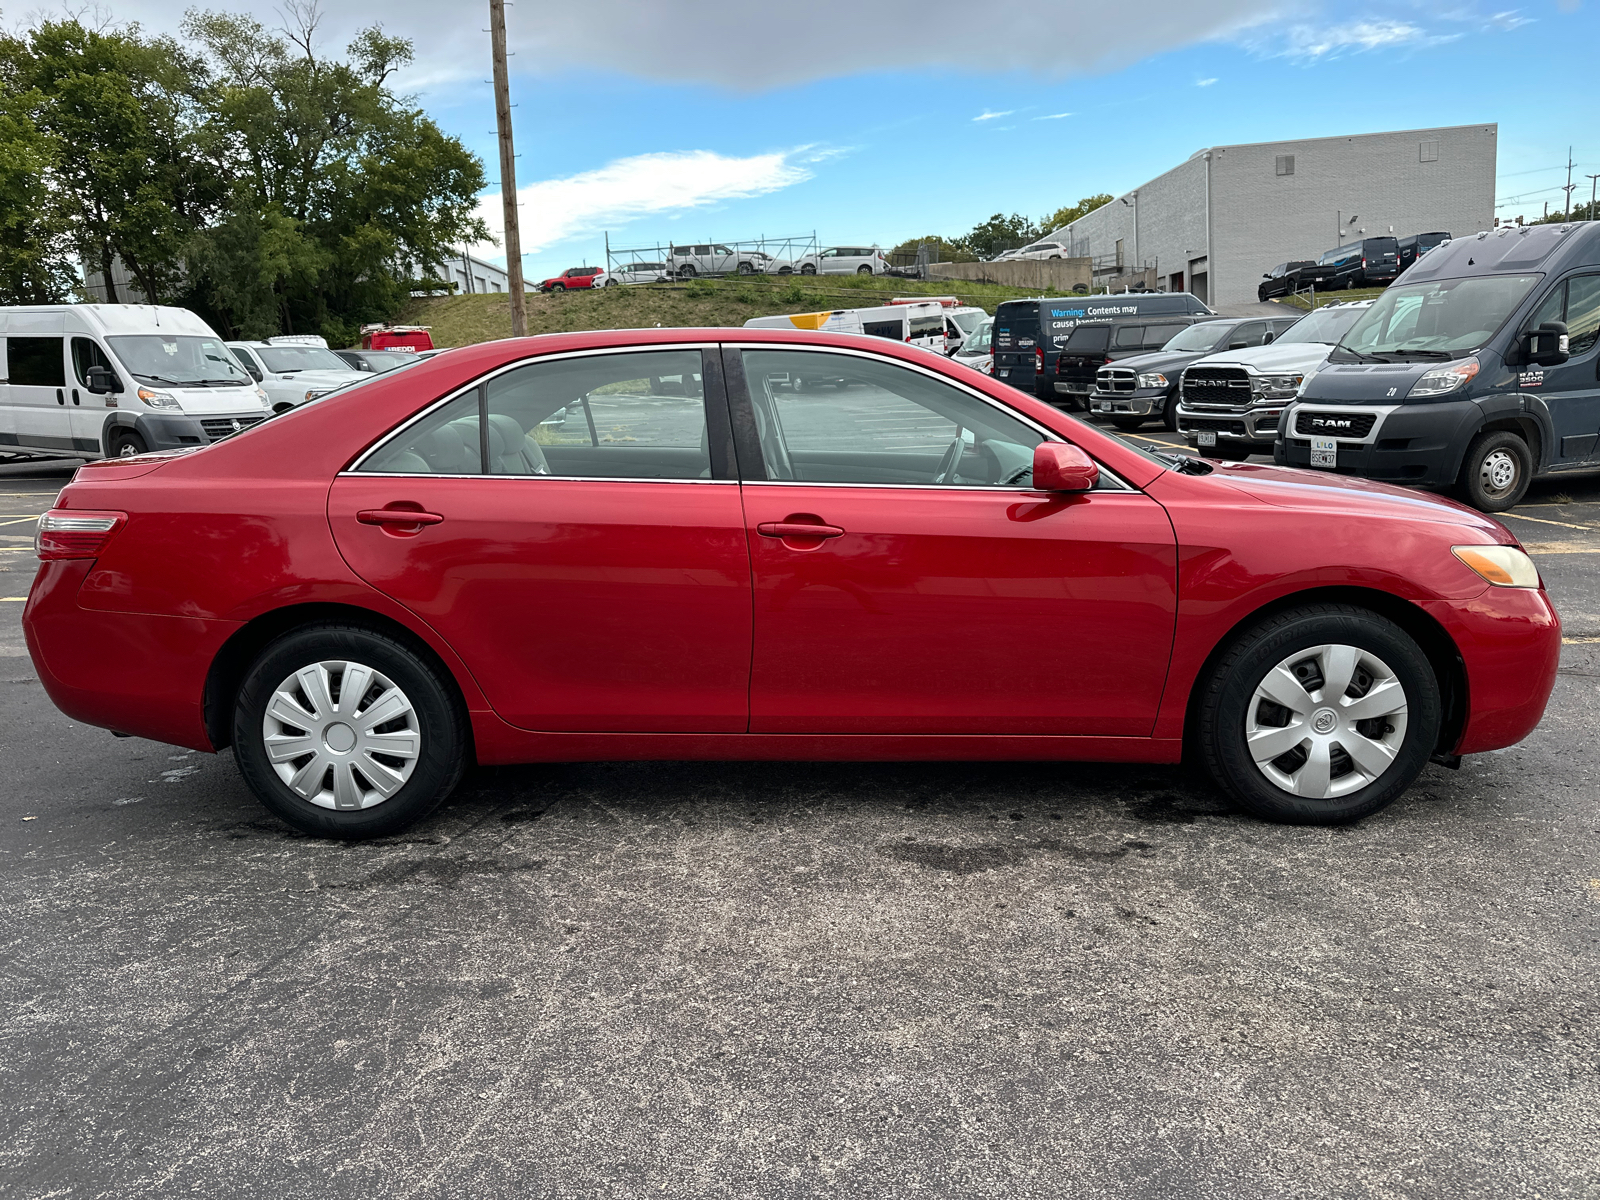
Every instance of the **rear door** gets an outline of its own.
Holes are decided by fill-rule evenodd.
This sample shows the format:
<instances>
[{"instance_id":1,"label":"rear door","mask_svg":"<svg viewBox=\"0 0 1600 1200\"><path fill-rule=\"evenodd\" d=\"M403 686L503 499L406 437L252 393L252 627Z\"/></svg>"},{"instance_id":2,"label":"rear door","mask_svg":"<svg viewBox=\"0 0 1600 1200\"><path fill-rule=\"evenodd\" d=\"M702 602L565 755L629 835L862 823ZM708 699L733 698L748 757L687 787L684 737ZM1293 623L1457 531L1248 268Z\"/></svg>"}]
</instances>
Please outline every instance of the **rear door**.
<instances>
[{"instance_id":1,"label":"rear door","mask_svg":"<svg viewBox=\"0 0 1600 1200\"><path fill-rule=\"evenodd\" d=\"M1036 394L1040 348L1040 310L1045 301L1015 301L1001 304L997 309L992 335L994 375L999 380L1031 394Z\"/></svg>"},{"instance_id":2,"label":"rear door","mask_svg":"<svg viewBox=\"0 0 1600 1200\"><path fill-rule=\"evenodd\" d=\"M511 725L534 731L637 732L744 732L747 723L751 625L750 561L731 449L719 356L705 366L701 348L675 348L548 356L501 371L403 427L332 485L329 520L343 555L358 574L432 626L462 656L496 712ZM429 523L406 522L413 512Z\"/></svg>"},{"instance_id":3,"label":"rear door","mask_svg":"<svg viewBox=\"0 0 1600 1200\"><path fill-rule=\"evenodd\" d=\"M861 353L766 347L727 349L736 418L755 589L750 731L759 733L1150 736L1163 684L1174 630L1175 538L1165 511L1146 495L1108 479L1102 490L1072 496L1034 492L1028 487L1033 451L1044 435L1010 411L931 372ZM848 386L822 392L793 390L792 379L829 374Z\"/></svg>"},{"instance_id":4,"label":"rear door","mask_svg":"<svg viewBox=\"0 0 1600 1200\"><path fill-rule=\"evenodd\" d=\"M0 444L41 449L74 450L70 418L66 408L66 339L60 334L60 318L39 314L13 314L4 340L7 383L3 408L0 412Z\"/></svg>"}]
</instances>

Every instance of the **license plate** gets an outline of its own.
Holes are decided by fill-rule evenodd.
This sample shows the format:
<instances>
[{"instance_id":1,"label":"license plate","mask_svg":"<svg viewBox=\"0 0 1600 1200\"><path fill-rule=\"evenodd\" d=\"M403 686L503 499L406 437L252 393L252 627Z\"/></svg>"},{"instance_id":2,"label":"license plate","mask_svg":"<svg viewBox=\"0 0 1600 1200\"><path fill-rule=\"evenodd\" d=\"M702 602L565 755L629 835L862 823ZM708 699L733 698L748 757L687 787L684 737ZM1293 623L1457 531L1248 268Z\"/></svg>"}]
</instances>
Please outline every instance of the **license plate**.
<instances>
[{"instance_id":1,"label":"license plate","mask_svg":"<svg viewBox=\"0 0 1600 1200\"><path fill-rule=\"evenodd\" d=\"M1215 447L1217 443L1217 434L1213 431L1202 431L1197 433L1197 445L1200 447Z\"/></svg>"},{"instance_id":2,"label":"license plate","mask_svg":"<svg viewBox=\"0 0 1600 1200\"><path fill-rule=\"evenodd\" d=\"M1000 369L998 373L1001 377L1007 377L1010 373L1010 369Z\"/></svg>"},{"instance_id":3,"label":"license plate","mask_svg":"<svg viewBox=\"0 0 1600 1200\"><path fill-rule=\"evenodd\" d=\"M1311 467L1337 468L1337 440L1332 438L1311 438Z\"/></svg>"}]
</instances>

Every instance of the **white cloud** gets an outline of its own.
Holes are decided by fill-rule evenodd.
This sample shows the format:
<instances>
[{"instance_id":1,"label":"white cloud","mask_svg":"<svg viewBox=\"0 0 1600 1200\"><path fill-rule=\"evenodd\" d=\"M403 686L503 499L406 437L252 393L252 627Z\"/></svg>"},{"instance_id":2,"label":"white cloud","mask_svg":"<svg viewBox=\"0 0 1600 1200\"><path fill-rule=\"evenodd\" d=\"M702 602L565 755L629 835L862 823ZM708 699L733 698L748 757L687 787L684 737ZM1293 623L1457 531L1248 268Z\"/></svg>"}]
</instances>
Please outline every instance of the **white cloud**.
<instances>
[{"instance_id":1,"label":"white cloud","mask_svg":"<svg viewBox=\"0 0 1600 1200\"><path fill-rule=\"evenodd\" d=\"M518 189L522 251L532 253L571 237L621 227L644 216L679 213L724 201L747 198L780 190L811 178L812 173L797 162L814 163L830 155L810 147L739 158L707 151L663 152L618 159L597 169L565 178L539 181ZM502 197L498 191L481 197L477 209L498 241L503 231ZM477 250L486 255L504 253L498 246L482 245Z\"/></svg>"},{"instance_id":2,"label":"white cloud","mask_svg":"<svg viewBox=\"0 0 1600 1200\"><path fill-rule=\"evenodd\" d=\"M995 111L986 110L981 114L971 119L975 122L983 122L1012 115L1017 110L1009 110Z\"/></svg>"},{"instance_id":3,"label":"white cloud","mask_svg":"<svg viewBox=\"0 0 1600 1200\"><path fill-rule=\"evenodd\" d=\"M1073 112L1063 112L1054 114L1048 114L1033 118L1033 120L1057 120L1071 117L1075 115Z\"/></svg>"},{"instance_id":4,"label":"white cloud","mask_svg":"<svg viewBox=\"0 0 1600 1200\"><path fill-rule=\"evenodd\" d=\"M1206 88L1218 83L1218 78L1212 77L1203 79L1196 80L1195 86L1201 88Z\"/></svg>"},{"instance_id":5,"label":"white cloud","mask_svg":"<svg viewBox=\"0 0 1600 1200\"><path fill-rule=\"evenodd\" d=\"M1368 18L1326 25L1309 22L1294 22L1285 26L1260 28L1242 40L1246 46L1268 56L1288 58L1308 63L1339 58L1347 54L1405 48L1416 49L1453 42L1465 35L1461 32L1435 33L1412 21L1392 18ZM1448 14L1459 21L1460 14Z\"/></svg>"}]
</instances>

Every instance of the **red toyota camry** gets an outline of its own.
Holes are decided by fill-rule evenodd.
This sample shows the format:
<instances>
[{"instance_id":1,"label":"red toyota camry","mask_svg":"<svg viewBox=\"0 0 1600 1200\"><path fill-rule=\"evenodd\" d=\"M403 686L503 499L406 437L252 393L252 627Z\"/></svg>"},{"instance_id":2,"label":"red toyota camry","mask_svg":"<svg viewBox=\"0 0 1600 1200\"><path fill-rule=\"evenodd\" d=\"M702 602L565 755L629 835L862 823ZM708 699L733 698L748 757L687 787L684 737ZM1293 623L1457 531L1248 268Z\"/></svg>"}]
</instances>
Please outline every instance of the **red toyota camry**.
<instances>
[{"instance_id":1,"label":"red toyota camry","mask_svg":"<svg viewBox=\"0 0 1600 1200\"><path fill-rule=\"evenodd\" d=\"M313 833L353 838L394 833L443 802L469 764L616 759L1022 759L1203 763L1242 807L1267 818L1308 823L1352 820L1388 805L1429 762L1514 744L1538 723L1555 677L1560 625L1533 564L1499 523L1446 500L1328 474L1150 455L959 365L879 339L784 331L662 329L535 337L459 349L311 403L205 448L86 465L39 524L39 573L24 613L28 644L47 693L70 717L115 731L209 751L231 746L248 785L283 820Z\"/></svg>"}]
</instances>

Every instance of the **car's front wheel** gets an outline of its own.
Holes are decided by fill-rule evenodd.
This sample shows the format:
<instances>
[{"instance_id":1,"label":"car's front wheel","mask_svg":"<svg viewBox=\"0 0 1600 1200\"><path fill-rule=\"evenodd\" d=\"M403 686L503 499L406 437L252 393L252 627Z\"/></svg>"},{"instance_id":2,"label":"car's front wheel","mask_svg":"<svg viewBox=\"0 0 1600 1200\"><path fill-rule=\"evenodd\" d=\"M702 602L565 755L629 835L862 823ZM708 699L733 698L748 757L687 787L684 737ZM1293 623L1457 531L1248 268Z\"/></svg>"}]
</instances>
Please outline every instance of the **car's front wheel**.
<instances>
[{"instance_id":1,"label":"car's front wheel","mask_svg":"<svg viewBox=\"0 0 1600 1200\"><path fill-rule=\"evenodd\" d=\"M684 264L678 268L679 277L683 279L691 279L695 277L697 273L695 267L690 264Z\"/></svg>"},{"instance_id":2,"label":"car's front wheel","mask_svg":"<svg viewBox=\"0 0 1600 1200\"><path fill-rule=\"evenodd\" d=\"M1210 671L1199 698L1197 742L1205 763L1220 786L1248 811L1266 819L1303 824L1335 824L1363 818L1387 806L1416 779L1434 750L1443 717L1440 689L1429 659L1402 628L1376 613L1349 604L1306 606L1268 618L1238 638Z\"/></svg>"},{"instance_id":3,"label":"car's front wheel","mask_svg":"<svg viewBox=\"0 0 1600 1200\"><path fill-rule=\"evenodd\" d=\"M265 648L248 674L235 702L233 737L235 756L246 783L267 808L290 825L312 835L352 839L396 833L433 811L455 788L466 766L468 735L466 714L454 687L412 649L379 632L352 626L313 626L288 633Z\"/></svg>"},{"instance_id":4,"label":"car's front wheel","mask_svg":"<svg viewBox=\"0 0 1600 1200\"><path fill-rule=\"evenodd\" d=\"M117 457L131 457L148 453L148 447L143 437L137 432L130 430L119 430L113 436L113 455Z\"/></svg>"},{"instance_id":5,"label":"car's front wheel","mask_svg":"<svg viewBox=\"0 0 1600 1200\"><path fill-rule=\"evenodd\" d=\"M872 267L865 265L857 267L857 275L869 275L873 274Z\"/></svg>"}]
</instances>

